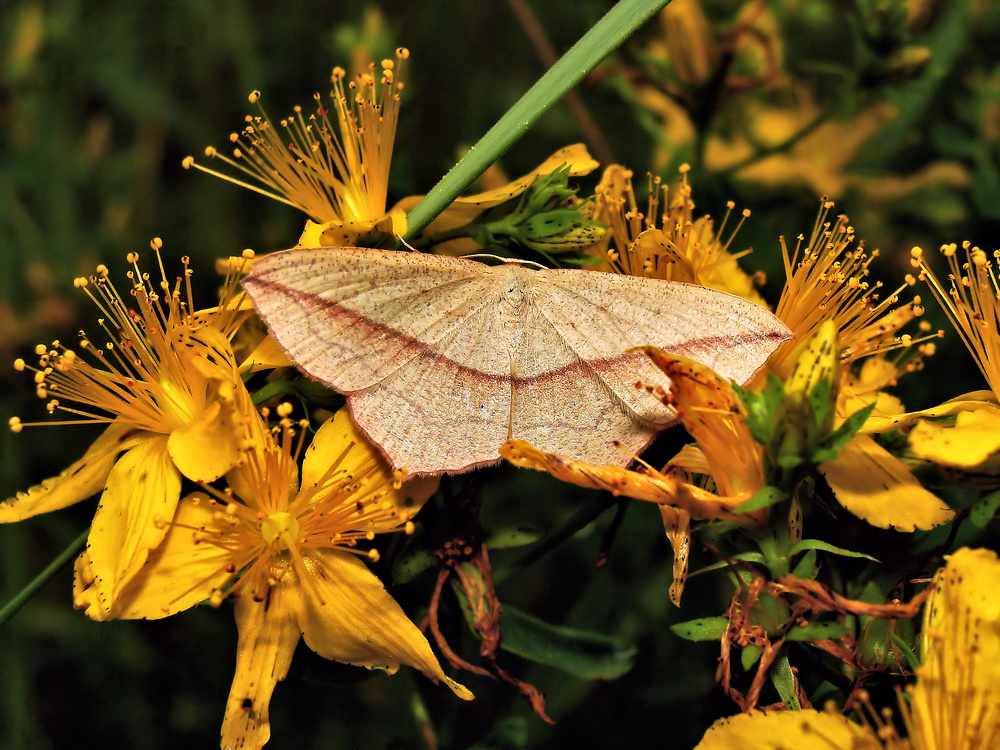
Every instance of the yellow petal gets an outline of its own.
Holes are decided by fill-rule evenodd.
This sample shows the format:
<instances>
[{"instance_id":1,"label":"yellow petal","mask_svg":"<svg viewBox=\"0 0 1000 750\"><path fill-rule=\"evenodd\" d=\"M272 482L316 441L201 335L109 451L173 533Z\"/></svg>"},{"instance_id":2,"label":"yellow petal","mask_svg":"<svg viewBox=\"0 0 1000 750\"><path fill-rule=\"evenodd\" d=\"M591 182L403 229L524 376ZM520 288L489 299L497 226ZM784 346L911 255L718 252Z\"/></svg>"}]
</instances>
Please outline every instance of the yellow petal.
<instances>
[{"instance_id":1,"label":"yellow petal","mask_svg":"<svg viewBox=\"0 0 1000 750\"><path fill-rule=\"evenodd\" d=\"M689 443L681 448L681 450L669 461L667 465L684 471L688 473L701 474L707 475L711 473L711 468L702 450L695 444Z\"/></svg>"},{"instance_id":2,"label":"yellow petal","mask_svg":"<svg viewBox=\"0 0 1000 750\"><path fill-rule=\"evenodd\" d=\"M495 206L521 194L538 178L549 174L564 165L569 166L569 176L579 176L588 174L599 167L599 163L592 158L583 144L573 144L556 151L533 170L503 186L478 194L457 198L455 204L475 206L481 210Z\"/></svg>"},{"instance_id":3,"label":"yellow petal","mask_svg":"<svg viewBox=\"0 0 1000 750\"><path fill-rule=\"evenodd\" d=\"M732 750L736 748L751 748L755 750L830 750L834 748L851 748L855 750L882 748L882 744L870 729L857 724L840 715L808 709L797 711L774 711L766 713L757 711L718 720L708 730L694 750Z\"/></svg>"},{"instance_id":4,"label":"yellow petal","mask_svg":"<svg viewBox=\"0 0 1000 750\"><path fill-rule=\"evenodd\" d=\"M77 558L74 563L73 604L75 608L85 610L88 617L95 620L103 620L110 619L109 615L99 606L99 598L97 590L94 586L94 579L89 557L85 550Z\"/></svg>"},{"instance_id":5,"label":"yellow petal","mask_svg":"<svg viewBox=\"0 0 1000 750\"><path fill-rule=\"evenodd\" d=\"M241 368L248 368L252 371L264 369L276 369L280 367L291 367L290 362L273 337L269 335L264 337L242 364Z\"/></svg>"},{"instance_id":6,"label":"yellow petal","mask_svg":"<svg viewBox=\"0 0 1000 750\"><path fill-rule=\"evenodd\" d=\"M408 224L405 212L400 204L379 218L361 221L342 221L336 220L323 223L318 223L307 219L305 227L297 243L297 247L307 248L324 247L344 247L357 245L360 238L377 233L381 233L395 237L401 237L406 234ZM413 200L409 207L416 204L419 200Z\"/></svg>"},{"instance_id":7,"label":"yellow petal","mask_svg":"<svg viewBox=\"0 0 1000 750\"><path fill-rule=\"evenodd\" d=\"M167 451L167 441L160 436L148 440L125 453L111 470L92 524L87 546L99 608L107 615L115 611L117 595L142 567L150 550L158 546L166 534L169 522L173 517L180 495L181 477Z\"/></svg>"},{"instance_id":8,"label":"yellow petal","mask_svg":"<svg viewBox=\"0 0 1000 750\"><path fill-rule=\"evenodd\" d=\"M95 494L103 488L114 463L120 453L149 438L150 433L137 431L134 427L112 423L92 445L82 457L59 475L48 479L26 491L18 493L15 497L0 503L0 523L14 522L70 506Z\"/></svg>"},{"instance_id":9,"label":"yellow petal","mask_svg":"<svg viewBox=\"0 0 1000 750\"><path fill-rule=\"evenodd\" d=\"M991 391L976 391L949 400L937 406L926 409L893 416L878 418L873 414L865 424L865 432L880 431L878 432L901 428L912 424L921 418L941 417L955 415L966 411L989 410L1000 414L1000 407L997 403L996 398Z\"/></svg>"},{"instance_id":10,"label":"yellow petal","mask_svg":"<svg viewBox=\"0 0 1000 750\"><path fill-rule=\"evenodd\" d=\"M211 482L218 479L236 464L240 456L240 443L242 432L238 428L238 422L231 418L231 410L225 404L217 400L212 402L192 421L172 431L168 438L169 454L183 475L196 482Z\"/></svg>"},{"instance_id":11,"label":"yellow petal","mask_svg":"<svg viewBox=\"0 0 1000 750\"><path fill-rule=\"evenodd\" d=\"M412 517L437 489L437 481L410 481L397 488L395 474L382 454L357 427L346 405L319 428L303 460L302 490L310 489L323 480L331 465L358 481L363 491L385 491L384 499L392 502L398 510L406 510ZM376 533L392 530L398 526L398 521L388 517L383 524L375 523L370 529ZM358 499L351 493L344 493L344 505L353 505ZM343 475L334 478L339 481Z\"/></svg>"},{"instance_id":12,"label":"yellow petal","mask_svg":"<svg viewBox=\"0 0 1000 750\"><path fill-rule=\"evenodd\" d=\"M254 750L262 747L270 738L269 703L276 683L284 679L287 674L300 634L298 619L300 600L298 587L290 575L269 588L270 592L265 601L259 602L248 596L240 596L236 603L235 612L239 634L235 675L228 699L222 730L221 747L225 750L233 749Z\"/></svg>"},{"instance_id":13,"label":"yellow petal","mask_svg":"<svg viewBox=\"0 0 1000 750\"><path fill-rule=\"evenodd\" d=\"M393 674L401 664L410 665L443 682L461 699L470 700L474 697L469 690L445 675L423 634L410 620L380 582L357 557L349 553L311 551L304 558L311 574L303 589L303 597L299 622L307 645L322 657L370 668L382 668Z\"/></svg>"},{"instance_id":14,"label":"yellow petal","mask_svg":"<svg viewBox=\"0 0 1000 750\"><path fill-rule=\"evenodd\" d=\"M858 435L841 450L837 459L821 464L820 469L841 505L858 517L877 527L911 532L917 529L927 530L951 520L955 514L939 498L924 489L908 467L866 435Z\"/></svg>"},{"instance_id":15,"label":"yellow petal","mask_svg":"<svg viewBox=\"0 0 1000 750\"><path fill-rule=\"evenodd\" d=\"M689 433L698 443L711 469L712 476L721 494L731 497L749 497L765 486L763 448L752 437L745 421L743 408L731 384L708 367L696 361L665 352L655 347L646 347L646 352L652 361L670 380L669 404L675 408L681 421Z\"/></svg>"},{"instance_id":16,"label":"yellow petal","mask_svg":"<svg viewBox=\"0 0 1000 750\"><path fill-rule=\"evenodd\" d=\"M963 468L977 467L1000 450L1000 412L992 409L983 408L972 411L959 412L953 424L922 421L910 432L910 447L916 455L942 465Z\"/></svg>"},{"instance_id":17,"label":"yellow petal","mask_svg":"<svg viewBox=\"0 0 1000 750\"><path fill-rule=\"evenodd\" d=\"M113 616L122 619L159 619L187 609L207 599L232 577L226 566L233 556L231 551L210 543L200 536L197 530L217 525L213 517L220 509L203 493L192 493L179 502L174 518L162 542L150 551L145 564L123 589L114 603Z\"/></svg>"},{"instance_id":18,"label":"yellow petal","mask_svg":"<svg viewBox=\"0 0 1000 750\"><path fill-rule=\"evenodd\" d=\"M1000 598L996 594L996 583L1000 574L1000 558L991 550L961 548L949 557L947 565L935 575L935 587L925 607L921 644L922 662L911 697L910 734L926 740L921 746L947 748L991 748L1000 745L1000 694L997 689L1000 679Z\"/></svg>"}]
</instances>

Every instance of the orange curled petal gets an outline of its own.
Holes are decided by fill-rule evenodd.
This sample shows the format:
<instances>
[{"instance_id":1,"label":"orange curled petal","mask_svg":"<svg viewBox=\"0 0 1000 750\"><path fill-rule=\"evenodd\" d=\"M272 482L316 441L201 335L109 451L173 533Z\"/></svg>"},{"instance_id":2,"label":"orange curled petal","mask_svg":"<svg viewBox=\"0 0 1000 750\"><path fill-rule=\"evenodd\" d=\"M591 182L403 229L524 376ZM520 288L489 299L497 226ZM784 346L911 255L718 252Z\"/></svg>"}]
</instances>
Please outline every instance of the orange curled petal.
<instances>
[{"instance_id":1,"label":"orange curled petal","mask_svg":"<svg viewBox=\"0 0 1000 750\"><path fill-rule=\"evenodd\" d=\"M751 515L734 513L735 508L752 496L752 492L733 497L719 496L693 485L686 484L660 473L642 473L611 465L595 466L557 455L543 452L524 441L510 440L500 448L500 455L515 465L547 472L558 479L581 486L609 491L614 495L619 495L684 509L693 517L705 519L724 519L744 522L754 520Z\"/></svg>"}]
</instances>

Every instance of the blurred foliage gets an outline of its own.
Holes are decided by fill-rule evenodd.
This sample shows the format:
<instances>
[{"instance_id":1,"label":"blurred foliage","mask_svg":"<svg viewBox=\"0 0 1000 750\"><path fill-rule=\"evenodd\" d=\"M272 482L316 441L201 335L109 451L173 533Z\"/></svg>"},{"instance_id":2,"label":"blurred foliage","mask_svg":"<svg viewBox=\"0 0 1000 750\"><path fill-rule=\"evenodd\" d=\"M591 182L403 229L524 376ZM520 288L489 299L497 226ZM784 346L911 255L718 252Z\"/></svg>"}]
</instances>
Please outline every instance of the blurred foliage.
<instances>
[{"instance_id":1,"label":"blurred foliage","mask_svg":"<svg viewBox=\"0 0 1000 750\"><path fill-rule=\"evenodd\" d=\"M545 69L512 3L305 2L149 3L7 0L0 49L0 218L0 360L28 355L38 341L71 340L93 315L70 281L103 261L120 277L124 255L162 236L166 258L189 254L206 304L215 283L213 261L248 246L267 251L295 244L303 222L297 211L180 167L182 157L225 142L249 109L245 95L257 88L269 113L279 116L325 87L330 68L406 46L412 51L390 185L390 201L429 189ZM877 271L893 289L907 270L908 248L966 239L992 250L1000 241L1000 9L985 0L782 0L772 2L679 1L607 60L577 91L612 157L641 174L650 168L671 181L685 161L699 210L720 215L728 199L753 212L735 243L756 249L744 267L768 272L770 299L782 280L778 235L808 234L820 195L831 195L882 259ZM499 600L542 621L589 634L594 663L558 665L559 656L531 659L531 643L501 657L505 668L544 691L555 726L547 726L505 685L459 675L478 694L475 703L461 706L409 669L392 678L324 661L303 646L271 703L274 747L421 747L429 730L441 747L692 747L712 720L733 710L713 679L718 653L678 639L669 625L719 613L728 602L706 582L680 612L670 604L671 556L656 509L503 466L445 480L445 496L481 491L479 516L487 535L513 535L529 546L491 547ZM0 746L13 748L213 746L232 675L235 631L231 619L201 608L156 623L94 623L69 608L71 572L66 569L7 624L0 650ZM79 507L0 529L0 581L6 601L87 525L90 507ZM0 496L5 497L63 469L95 434L80 427L0 435ZM952 336L903 398L913 409L929 406L982 382L964 350ZM559 104L501 162L506 174L520 174L582 134L568 107ZM555 0L531 6L556 51L564 51L600 17L610 2ZM2 417L43 413L27 377L4 368ZM426 570L390 590L419 623L435 581ZM475 653L478 645L452 597L440 615L451 644L460 653ZM875 553L893 533L854 523L842 527L843 546ZM667 457L684 442L677 430L662 437L654 452ZM957 541L987 543L988 531L966 525ZM544 539L569 527L564 543L545 547ZM539 624L517 617L528 642ZM943 536L932 532L916 542L928 549ZM905 569L906 561L882 559L890 570ZM629 659L626 671L600 661ZM423 511L431 527L441 506ZM608 680L580 679L603 669ZM390 582L388 561L375 571Z\"/></svg>"}]
</instances>

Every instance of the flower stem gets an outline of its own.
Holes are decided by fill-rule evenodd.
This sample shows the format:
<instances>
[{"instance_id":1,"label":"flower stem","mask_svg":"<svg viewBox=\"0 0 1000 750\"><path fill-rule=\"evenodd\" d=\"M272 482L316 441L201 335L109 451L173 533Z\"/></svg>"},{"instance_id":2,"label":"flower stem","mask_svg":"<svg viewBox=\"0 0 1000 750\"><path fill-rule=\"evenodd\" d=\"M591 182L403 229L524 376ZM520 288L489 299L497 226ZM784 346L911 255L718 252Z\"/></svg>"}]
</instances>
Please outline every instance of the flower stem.
<instances>
[{"instance_id":1,"label":"flower stem","mask_svg":"<svg viewBox=\"0 0 1000 750\"><path fill-rule=\"evenodd\" d=\"M410 240L417 235L474 180L494 162L550 108L581 80L605 57L618 47L653 15L667 4L670 0L621 0L548 70L500 119L439 182L407 216L408 228L405 239Z\"/></svg>"},{"instance_id":2,"label":"flower stem","mask_svg":"<svg viewBox=\"0 0 1000 750\"><path fill-rule=\"evenodd\" d=\"M89 527L24 588L5 606L0 611L0 627L24 606L31 597L54 576L68 562L76 556L85 545L90 532Z\"/></svg>"}]
</instances>

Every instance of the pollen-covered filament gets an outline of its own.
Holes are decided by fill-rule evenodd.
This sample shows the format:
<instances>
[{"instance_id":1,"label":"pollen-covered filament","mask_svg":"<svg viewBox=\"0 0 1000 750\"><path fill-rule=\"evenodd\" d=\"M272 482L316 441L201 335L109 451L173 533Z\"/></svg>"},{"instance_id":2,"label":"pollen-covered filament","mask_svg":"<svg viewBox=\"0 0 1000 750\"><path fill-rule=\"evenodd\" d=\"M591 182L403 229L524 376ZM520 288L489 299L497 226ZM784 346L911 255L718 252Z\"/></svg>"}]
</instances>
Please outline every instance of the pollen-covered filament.
<instances>
[{"instance_id":1,"label":"pollen-covered filament","mask_svg":"<svg viewBox=\"0 0 1000 750\"><path fill-rule=\"evenodd\" d=\"M262 521L260 529L264 541L269 545L277 539L277 546L280 551L287 550L298 541L300 530L298 520L289 512L277 512L268 516Z\"/></svg>"}]
</instances>

